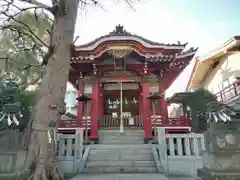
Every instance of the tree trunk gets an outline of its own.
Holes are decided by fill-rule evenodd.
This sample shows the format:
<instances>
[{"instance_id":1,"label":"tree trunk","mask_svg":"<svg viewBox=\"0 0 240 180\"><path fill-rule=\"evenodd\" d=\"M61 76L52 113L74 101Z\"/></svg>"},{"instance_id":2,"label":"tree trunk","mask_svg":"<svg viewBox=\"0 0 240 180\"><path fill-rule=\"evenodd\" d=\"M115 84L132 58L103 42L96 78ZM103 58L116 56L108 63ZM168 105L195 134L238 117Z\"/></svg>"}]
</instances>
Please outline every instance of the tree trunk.
<instances>
[{"instance_id":1,"label":"tree trunk","mask_svg":"<svg viewBox=\"0 0 240 180\"><path fill-rule=\"evenodd\" d=\"M66 84L68 80L68 75L70 66L69 62L70 58L70 50L72 46L78 6L80 0L60 0L59 5L56 11L54 22L54 27L52 37L52 44L54 48L54 52L52 56L48 61L46 69L46 74L42 81L39 89L40 97L41 97L36 107L36 114L32 126L30 141L28 148L28 155L26 164L28 169L31 171L31 175L28 179L39 180L46 180L50 179L55 180L63 180L63 175L56 166L55 161L55 147L54 132L57 128L57 123L60 119L60 113L61 108L64 108L64 99L66 88Z\"/></svg>"}]
</instances>

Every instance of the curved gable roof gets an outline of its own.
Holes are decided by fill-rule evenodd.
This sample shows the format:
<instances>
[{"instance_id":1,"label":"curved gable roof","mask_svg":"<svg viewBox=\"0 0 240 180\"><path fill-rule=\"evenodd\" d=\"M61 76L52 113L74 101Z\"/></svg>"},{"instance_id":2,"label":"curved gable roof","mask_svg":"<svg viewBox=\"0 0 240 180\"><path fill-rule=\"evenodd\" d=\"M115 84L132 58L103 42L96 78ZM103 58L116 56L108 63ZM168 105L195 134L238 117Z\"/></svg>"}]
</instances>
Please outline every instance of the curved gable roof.
<instances>
[{"instance_id":1,"label":"curved gable roof","mask_svg":"<svg viewBox=\"0 0 240 180\"><path fill-rule=\"evenodd\" d=\"M176 49L183 50L187 44L188 43L181 44L180 42L171 44L167 44L155 42L147 39L143 37L138 35L132 34L131 33L126 31L121 25L117 25L113 31L90 42L79 46L75 46L76 50L85 51L87 51L92 50L96 48L101 44L105 42L114 41L130 41L139 43L148 48L171 49Z\"/></svg>"}]
</instances>

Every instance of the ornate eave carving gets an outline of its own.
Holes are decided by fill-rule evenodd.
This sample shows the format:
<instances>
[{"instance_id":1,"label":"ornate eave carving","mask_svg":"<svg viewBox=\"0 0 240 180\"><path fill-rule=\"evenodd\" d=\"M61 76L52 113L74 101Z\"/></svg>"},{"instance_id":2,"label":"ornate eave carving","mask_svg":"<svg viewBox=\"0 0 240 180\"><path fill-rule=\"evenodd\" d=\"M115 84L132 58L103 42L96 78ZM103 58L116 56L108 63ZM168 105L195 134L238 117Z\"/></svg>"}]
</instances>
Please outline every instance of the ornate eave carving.
<instances>
[{"instance_id":1,"label":"ornate eave carving","mask_svg":"<svg viewBox=\"0 0 240 180\"><path fill-rule=\"evenodd\" d=\"M130 49L112 49L107 52L115 58L123 58L127 56L132 50Z\"/></svg>"},{"instance_id":2,"label":"ornate eave carving","mask_svg":"<svg viewBox=\"0 0 240 180\"><path fill-rule=\"evenodd\" d=\"M120 77L125 76L130 77L134 77L138 76L136 72L132 71L122 70L124 71L108 71L104 73L103 74L104 77Z\"/></svg>"}]
</instances>

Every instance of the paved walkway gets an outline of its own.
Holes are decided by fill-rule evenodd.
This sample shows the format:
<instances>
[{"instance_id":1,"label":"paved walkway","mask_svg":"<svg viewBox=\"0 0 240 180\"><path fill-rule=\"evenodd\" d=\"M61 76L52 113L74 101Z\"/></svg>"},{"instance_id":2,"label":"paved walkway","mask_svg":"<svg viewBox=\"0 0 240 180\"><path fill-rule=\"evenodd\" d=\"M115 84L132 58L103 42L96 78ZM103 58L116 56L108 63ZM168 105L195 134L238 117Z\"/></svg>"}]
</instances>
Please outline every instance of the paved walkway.
<instances>
[{"instance_id":1,"label":"paved walkway","mask_svg":"<svg viewBox=\"0 0 240 180\"><path fill-rule=\"evenodd\" d=\"M198 180L194 178L182 177L174 177L168 178L164 175L160 174L152 174L146 173L148 174L81 174L71 179L72 180Z\"/></svg>"}]
</instances>

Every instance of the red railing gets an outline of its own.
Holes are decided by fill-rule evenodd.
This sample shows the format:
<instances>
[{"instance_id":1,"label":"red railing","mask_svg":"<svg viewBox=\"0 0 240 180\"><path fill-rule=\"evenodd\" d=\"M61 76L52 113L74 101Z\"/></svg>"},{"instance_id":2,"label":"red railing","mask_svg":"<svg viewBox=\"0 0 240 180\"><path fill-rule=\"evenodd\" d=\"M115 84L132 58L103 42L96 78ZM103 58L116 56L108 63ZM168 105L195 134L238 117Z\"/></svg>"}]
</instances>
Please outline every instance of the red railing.
<instances>
[{"instance_id":1,"label":"red railing","mask_svg":"<svg viewBox=\"0 0 240 180\"><path fill-rule=\"evenodd\" d=\"M161 118L161 116L156 115L156 120L152 115L151 118L152 128L154 128L156 123L156 127L167 127L167 130L174 131L176 130L181 131L189 130L190 126L189 118L185 116L176 117L168 119L168 122L163 122ZM116 119L113 119L112 116L105 115L104 117L99 119L99 127L102 128L116 128L120 127L120 120ZM85 120L83 116L83 120L81 124L74 119L65 120L61 120L60 123L60 128L70 128L85 127ZM124 118L124 125L125 127L138 128L143 128L143 121L142 117L138 115L133 118L134 121L133 125L129 124L129 119ZM89 116L87 119L88 127L89 130L90 128L91 123L91 119Z\"/></svg>"},{"instance_id":2,"label":"red railing","mask_svg":"<svg viewBox=\"0 0 240 180\"><path fill-rule=\"evenodd\" d=\"M218 101L224 102L227 101L231 100L238 96L240 96L240 80L237 80L237 81L225 88L219 92L217 93L216 94Z\"/></svg>"},{"instance_id":3,"label":"red railing","mask_svg":"<svg viewBox=\"0 0 240 180\"><path fill-rule=\"evenodd\" d=\"M85 127L85 123L86 121L87 123L88 129L90 129L91 121L91 117L89 116L87 116L87 120L85 121L85 116L83 116L82 122L77 122L77 120L75 119L65 119L67 120L63 119L61 120L60 123L59 127L62 128L72 128L81 127Z\"/></svg>"},{"instance_id":4,"label":"red railing","mask_svg":"<svg viewBox=\"0 0 240 180\"><path fill-rule=\"evenodd\" d=\"M165 126L190 126L189 123L190 125L189 121L189 118L185 116L176 117L172 118L168 118L168 121L167 122L163 122L161 118L161 116L157 116L156 114L156 121L155 119L152 115L152 118L151 116L152 126L154 126L156 122L156 126L158 127Z\"/></svg>"},{"instance_id":5,"label":"red railing","mask_svg":"<svg viewBox=\"0 0 240 180\"><path fill-rule=\"evenodd\" d=\"M191 130L190 119L188 117L184 116L176 117L172 118L168 118L168 120L167 122L163 122L160 116L156 116L156 121L153 116L151 117L152 123L152 128L157 127L165 127L167 133L168 132L190 132ZM156 123L156 126L155 125Z\"/></svg>"},{"instance_id":6,"label":"red railing","mask_svg":"<svg viewBox=\"0 0 240 180\"><path fill-rule=\"evenodd\" d=\"M117 118L113 118L112 115L104 115L104 116L102 119L101 117L99 123L101 129L102 128L119 128L120 126L120 121L121 121L119 117ZM143 120L141 116L140 115L136 115L131 118L125 118L124 116L123 121L123 125L124 127L133 128L141 128L142 130L143 126Z\"/></svg>"}]
</instances>

